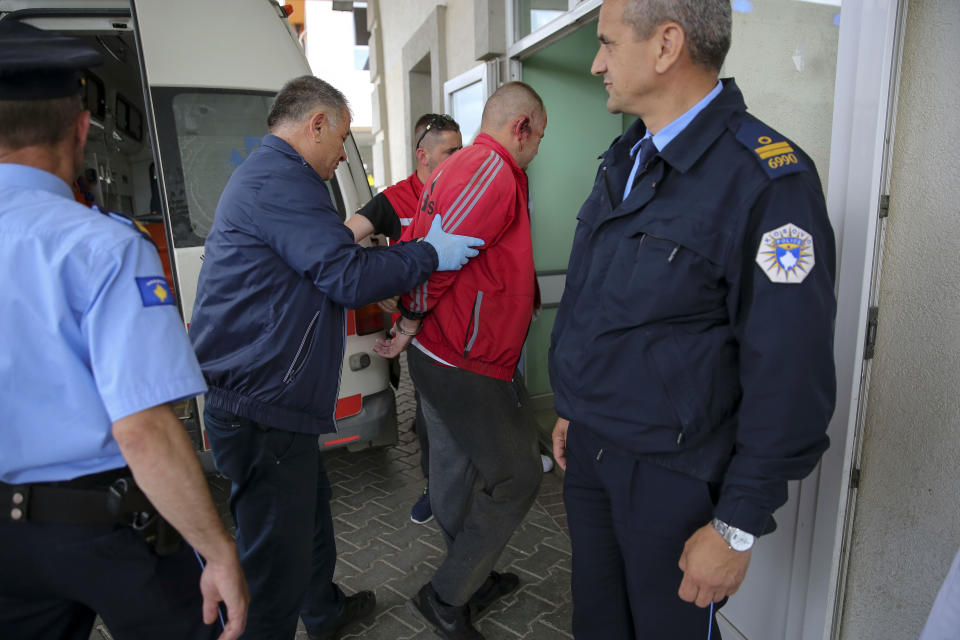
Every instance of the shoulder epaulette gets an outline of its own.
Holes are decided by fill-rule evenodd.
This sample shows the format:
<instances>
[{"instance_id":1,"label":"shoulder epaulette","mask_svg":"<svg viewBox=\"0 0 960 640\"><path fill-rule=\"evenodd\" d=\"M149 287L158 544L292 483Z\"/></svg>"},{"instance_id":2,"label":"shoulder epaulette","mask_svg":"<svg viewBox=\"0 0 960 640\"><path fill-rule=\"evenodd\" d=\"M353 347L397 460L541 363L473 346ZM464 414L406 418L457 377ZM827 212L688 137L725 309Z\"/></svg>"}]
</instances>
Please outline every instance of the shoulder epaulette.
<instances>
[{"instance_id":1,"label":"shoulder epaulette","mask_svg":"<svg viewBox=\"0 0 960 640\"><path fill-rule=\"evenodd\" d=\"M112 219L125 224L139 231L143 237L156 247L156 243L145 226L143 224L136 220L123 214L111 211L105 211L105 215ZM92 207L98 210L98 208Z\"/></svg>"},{"instance_id":2,"label":"shoulder epaulette","mask_svg":"<svg viewBox=\"0 0 960 640\"><path fill-rule=\"evenodd\" d=\"M756 121L749 121L742 124L737 131L736 137L739 142L749 149L769 177L776 178L794 173L806 171L808 167L803 155L794 148L793 144L777 132L760 122Z\"/></svg>"}]
</instances>

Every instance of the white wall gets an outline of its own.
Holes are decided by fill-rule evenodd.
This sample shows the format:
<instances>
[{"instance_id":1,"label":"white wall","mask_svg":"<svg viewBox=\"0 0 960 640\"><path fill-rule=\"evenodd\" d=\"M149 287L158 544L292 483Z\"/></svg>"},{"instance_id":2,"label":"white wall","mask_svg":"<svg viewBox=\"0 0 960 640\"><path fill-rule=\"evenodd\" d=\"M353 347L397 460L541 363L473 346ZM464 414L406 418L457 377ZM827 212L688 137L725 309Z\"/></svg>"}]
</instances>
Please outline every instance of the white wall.
<instances>
[{"instance_id":1,"label":"white wall","mask_svg":"<svg viewBox=\"0 0 960 640\"><path fill-rule=\"evenodd\" d=\"M406 143L405 131L411 125L406 119L404 99L404 72L402 55L403 47L429 16L436 6L442 5L446 7L444 26L446 35L440 48L445 58L448 78L442 78L441 82L457 75L478 64L474 58L474 44L475 36L473 0L379 0L379 9L381 18L387 103L387 128L389 139L389 161L391 165L391 177L394 182L407 176L405 170L413 153Z\"/></svg>"},{"instance_id":2,"label":"white wall","mask_svg":"<svg viewBox=\"0 0 960 640\"><path fill-rule=\"evenodd\" d=\"M896 125L890 208L881 278L879 329L868 400L862 468L840 638L895 639L916 638L960 542L960 276L960 234L958 230L960 199L960 2L956 0L910 0Z\"/></svg>"},{"instance_id":3,"label":"white wall","mask_svg":"<svg viewBox=\"0 0 960 640\"><path fill-rule=\"evenodd\" d=\"M372 87L368 71L354 69L354 24L352 12L333 11L331 0L306 0L305 11L306 55L314 74L337 88L347 97L353 112L352 127L370 127L372 123L372 104L371 95Z\"/></svg>"},{"instance_id":4,"label":"white wall","mask_svg":"<svg viewBox=\"0 0 960 640\"><path fill-rule=\"evenodd\" d=\"M447 2L446 40L447 70L448 77L444 81L456 76L472 68L479 64L474 57L475 53L475 47L474 42L476 38L475 27L474 4L473 0L452 0Z\"/></svg>"},{"instance_id":5,"label":"white wall","mask_svg":"<svg viewBox=\"0 0 960 640\"><path fill-rule=\"evenodd\" d=\"M389 138L389 157L385 160L391 164L391 179L394 183L408 176L405 170L413 154L406 143L405 130L410 126L406 119L404 96L403 46L429 16L436 5L445 3L434 0L379 0L380 21L383 50L383 74L386 82L387 116L386 130ZM374 176L379 185L380 176Z\"/></svg>"}]
</instances>

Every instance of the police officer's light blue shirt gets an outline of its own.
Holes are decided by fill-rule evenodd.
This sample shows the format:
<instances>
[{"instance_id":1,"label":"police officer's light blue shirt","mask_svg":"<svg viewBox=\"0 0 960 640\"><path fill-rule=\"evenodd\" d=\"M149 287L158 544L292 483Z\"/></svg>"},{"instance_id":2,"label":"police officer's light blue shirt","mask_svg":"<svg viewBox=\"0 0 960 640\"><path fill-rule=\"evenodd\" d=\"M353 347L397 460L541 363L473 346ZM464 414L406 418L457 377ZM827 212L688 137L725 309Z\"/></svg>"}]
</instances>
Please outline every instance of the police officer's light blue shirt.
<instances>
[{"instance_id":1,"label":"police officer's light blue shirt","mask_svg":"<svg viewBox=\"0 0 960 640\"><path fill-rule=\"evenodd\" d=\"M639 148L644 139L651 138L658 152L662 150L689 125L696 116L720 93L723 87L722 82L718 80L717 85L702 99L685 113L667 125L657 133L653 134L648 130L644 136L631 148L630 153L634 158L634 163L625 187L623 197L624 201L630 192L636 176L639 170L640 161Z\"/></svg>"},{"instance_id":2,"label":"police officer's light blue shirt","mask_svg":"<svg viewBox=\"0 0 960 640\"><path fill-rule=\"evenodd\" d=\"M3 345L0 349L0 403L4 413L0 427L0 482L17 483L64 480L124 466L124 461L110 432L114 421L157 405L204 393L206 386L152 244L131 226L74 202L69 186L53 174L24 165L0 164L0 270L4 275L0 323Z\"/></svg>"}]
</instances>

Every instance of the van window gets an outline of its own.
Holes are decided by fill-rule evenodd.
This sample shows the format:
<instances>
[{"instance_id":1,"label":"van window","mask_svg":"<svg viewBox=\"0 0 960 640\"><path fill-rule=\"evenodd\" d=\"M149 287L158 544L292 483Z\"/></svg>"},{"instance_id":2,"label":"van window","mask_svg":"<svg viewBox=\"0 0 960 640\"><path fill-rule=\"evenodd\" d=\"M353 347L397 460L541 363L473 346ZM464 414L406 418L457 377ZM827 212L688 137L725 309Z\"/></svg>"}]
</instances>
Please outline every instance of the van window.
<instances>
[{"instance_id":1,"label":"van window","mask_svg":"<svg viewBox=\"0 0 960 640\"><path fill-rule=\"evenodd\" d=\"M154 87L152 91L156 110L158 135L175 246L179 248L202 245L210 230L219 198L231 174L260 143L267 132L267 118L274 94L270 93L182 88ZM345 215L343 204L333 180L328 185L342 219Z\"/></svg>"}]
</instances>

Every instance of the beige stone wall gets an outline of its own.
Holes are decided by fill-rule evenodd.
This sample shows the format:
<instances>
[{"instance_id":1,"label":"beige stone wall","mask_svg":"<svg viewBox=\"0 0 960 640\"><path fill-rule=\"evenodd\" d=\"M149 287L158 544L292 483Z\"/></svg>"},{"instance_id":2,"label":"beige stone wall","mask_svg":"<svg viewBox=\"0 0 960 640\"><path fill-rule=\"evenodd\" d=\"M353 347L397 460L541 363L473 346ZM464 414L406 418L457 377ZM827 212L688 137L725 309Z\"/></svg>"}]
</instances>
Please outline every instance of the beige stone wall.
<instances>
[{"instance_id":1,"label":"beige stone wall","mask_svg":"<svg viewBox=\"0 0 960 640\"><path fill-rule=\"evenodd\" d=\"M440 83L475 66L474 49L475 29L473 0L406 0L402 1L380 0L378 6L382 28L383 74L385 86L387 123L384 128L388 139L389 154L383 159L389 166L390 183L407 176L413 167L408 130L419 114L409 114L404 90L406 70L404 66L403 50L439 5L443 8L443 41L434 46L442 57L446 72ZM443 95L431 96L435 108L442 111ZM378 188L387 185L382 175L375 175Z\"/></svg>"}]
</instances>

